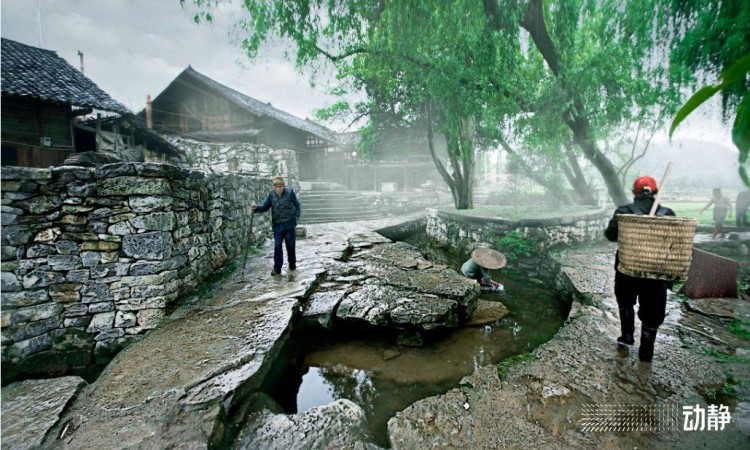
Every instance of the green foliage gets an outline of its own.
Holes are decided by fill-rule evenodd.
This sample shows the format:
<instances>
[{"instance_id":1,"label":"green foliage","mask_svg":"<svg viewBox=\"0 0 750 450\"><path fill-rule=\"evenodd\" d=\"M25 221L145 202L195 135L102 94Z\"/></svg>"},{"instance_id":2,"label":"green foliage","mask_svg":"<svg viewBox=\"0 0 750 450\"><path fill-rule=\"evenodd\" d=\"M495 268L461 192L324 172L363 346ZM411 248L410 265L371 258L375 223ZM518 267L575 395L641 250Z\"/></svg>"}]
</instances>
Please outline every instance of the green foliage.
<instances>
[{"instance_id":1,"label":"green foliage","mask_svg":"<svg viewBox=\"0 0 750 450\"><path fill-rule=\"evenodd\" d=\"M495 247L507 255L511 260L516 260L520 257L530 257L536 253L538 241L534 238L524 236L522 232L518 230L514 230L495 240Z\"/></svg>"},{"instance_id":2,"label":"green foliage","mask_svg":"<svg viewBox=\"0 0 750 450\"><path fill-rule=\"evenodd\" d=\"M497 364L497 371L498 377L501 381L507 379L507 371L513 366L527 362L537 360L538 358L532 354L528 353L513 356L506 359Z\"/></svg>"},{"instance_id":3,"label":"green foliage","mask_svg":"<svg viewBox=\"0 0 750 450\"><path fill-rule=\"evenodd\" d=\"M333 64L339 84L334 92L366 92L368 101L353 107L342 101L318 112L320 119L367 116L374 130L386 123L402 125L427 124L447 141L447 153L433 155L433 160L453 193L458 208L472 208L472 182L477 142L487 145L505 142L511 151L552 191L566 180L576 184L591 177L591 172L575 174L575 159L587 158L604 179L615 202L628 201L612 161L622 158L626 166L634 157L620 148L600 148L602 143L630 134L633 129L654 130L677 108L681 86L689 81L692 66L668 67L662 57L677 41L680 49L705 48L705 36L692 30L694 25L720 39L722 30L711 29L716 20L730 31L730 42L722 42L723 62L747 43L747 6L716 0L699 0L695 2L650 0L623 2L596 2L588 0L528 1L423 0L418 2L391 0L372 2L356 0L243 0L244 13L237 25L244 34L240 44L249 57L256 57L263 43L273 38L292 43L289 53L298 65L315 73L327 63ZM218 0L192 0L196 22L212 22L211 10L221 6ZM533 36L522 35L523 28Z\"/></svg>"},{"instance_id":4,"label":"green foliage","mask_svg":"<svg viewBox=\"0 0 750 450\"><path fill-rule=\"evenodd\" d=\"M687 85L696 79L719 75L741 59L750 54L750 2L742 1L700 0L672 0L659 8L659 14L655 17L662 25L659 35L671 51L670 56L673 79L681 85ZM745 96L750 86L746 79L727 86L721 91L723 107L726 116L728 112L733 111Z\"/></svg>"},{"instance_id":5,"label":"green foliage","mask_svg":"<svg viewBox=\"0 0 750 450\"><path fill-rule=\"evenodd\" d=\"M718 92L723 92L740 83L744 83L750 71L750 53L735 63L720 75L721 84L704 86L692 96L688 100L680 109L674 117L669 133L670 139L678 125L697 108ZM746 166L750 149L750 95L746 92L743 98L737 107L737 113L732 130L732 139L739 152L739 174L746 186L750 186L750 180L748 176Z\"/></svg>"},{"instance_id":6,"label":"green foliage","mask_svg":"<svg viewBox=\"0 0 750 450\"><path fill-rule=\"evenodd\" d=\"M728 397L736 397L737 393L736 389L737 385L728 381L720 386L716 387L710 387L705 389L704 393L705 397L706 397L712 401L722 400Z\"/></svg>"},{"instance_id":7,"label":"green foliage","mask_svg":"<svg viewBox=\"0 0 750 450\"><path fill-rule=\"evenodd\" d=\"M708 356L714 357L724 362L742 364L750 364L750 359L735 355L730 355L722 352L718 352L713 350L709 350L705 352Z\"/></svg>"},{"instance_id":8,"label":"green foliage","mask_svg":"<svg viewBox=\"0 0 750 450\"><path fill-rule=\"evenodd\" d=\"M471 210L459 210L445 209L452 213L473 216L508 219L512 220L523 219L534 219L556 217L563 215L581 213L593 210L589 207L581 205L557 205L553 206L540 204L526 204L521 207L516 207L512 205L484 205L476 207Z\"/></svg>"},{"instance_id":9,"label":"green foliage","mask_svg":"<svg viewBox=\"0 0 750 450\"><path fill-rule=\"evenodd\" d=\"M674 210L677 216L686 217L693 217L697 219L699 224L704 225L713 225L713 213L712 209L702 211L703 207L706 203L684 202L670 202L665 205Z\"/></svg>"},{"instance_id":10,"label":"green foliage","mask_svg":"<svg viewBox=\"0 0 750 450\"><path fill-rule=\"evenodd\" d=\"M738 320L730 321L727 326L732 333L744 339L750 340L750 322Z\"/></svg>"}]
</instances>

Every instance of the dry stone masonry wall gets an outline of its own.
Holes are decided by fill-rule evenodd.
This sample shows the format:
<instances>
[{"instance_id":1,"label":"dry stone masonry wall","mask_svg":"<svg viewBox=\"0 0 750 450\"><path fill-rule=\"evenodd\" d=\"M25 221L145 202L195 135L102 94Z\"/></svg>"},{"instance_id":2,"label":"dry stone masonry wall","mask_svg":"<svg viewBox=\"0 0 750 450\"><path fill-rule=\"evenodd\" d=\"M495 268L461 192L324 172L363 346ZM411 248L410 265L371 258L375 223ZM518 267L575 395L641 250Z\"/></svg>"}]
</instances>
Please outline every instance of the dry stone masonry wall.
<instances>
[{"instance_id":1,"label":"dry stone masonry wall","mask_svg":"<svg viewBox=\"0 0 750 450\"><path fill-rule=\"evenodd\" d=\"M248 224L247 207L251 199L260 199L269 190L270 180L238 175L211 175L156 163L116 163L93 168L61 167L46 169L2 167L2 356L4 379L7 368L22 370L24 360L53 352L57 355L76 353L75 364L69 362L60 364L86 366L96 359L103 360L158 324L164 318L167 307L182 294L194 288L205 278L242 250ZM266 230L267 216L257 217L255 230Z\"/></svg>"},{"instance_id":2,"label":"dry stone masonry wall","mask_svg":"<svg viewBox=\"0 0 750 450\"><path fill-rule=\"evenodd\" d=\"M517 231L525 238L532 238L537 244L539 252L557 246L589 242L603 239L603 231L606 227L611 214L609 210L599 210L566 216L538 219L529 219L513 220L466 215L453 213L436 209L428 209L426 230L427 234L444 244L468 253L476 247L494 247L496 239L504 236L513 231Z\"/></svg>"},{"instance_id":3,"label":"dry stone masonry wall","mask_svg":"<svg viewBox=\"0 0 750 450\"><path fill-rule=\"evenodd\" d=\"M273 149L264 145L238 142L224 143L211 143L201 142L175 137L168 137L169 141L184 152L186 156L185 166L208 173L239 173L246 174L261 178L271 178L275 176L284 176L287 185L299 192L299 171L297 158L294 150L284 149Z\"/></svg>"}]
</instances>

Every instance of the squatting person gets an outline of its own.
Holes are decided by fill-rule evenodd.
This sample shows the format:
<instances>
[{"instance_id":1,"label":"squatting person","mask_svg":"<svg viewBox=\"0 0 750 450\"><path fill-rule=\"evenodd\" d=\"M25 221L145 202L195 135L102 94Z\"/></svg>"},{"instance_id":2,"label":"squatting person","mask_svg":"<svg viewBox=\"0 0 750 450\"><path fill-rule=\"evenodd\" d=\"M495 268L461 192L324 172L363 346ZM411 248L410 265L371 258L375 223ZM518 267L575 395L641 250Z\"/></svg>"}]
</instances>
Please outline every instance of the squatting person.
<instances>
[{"instance_id":1,"label":"squatting person","mask_svg":"<svg viewBox=\"0 0 750 450\"><path fill-rule=\"evenodd\" d=\"M507 261L506 257L501 253L492 249L484 248L478 248L473 251L470 258L461 266L461 273L465 276L477 280L483 286L502 291L505 287L500 283L492 280L488 269L499 269L504 267Z\"/></svg>"}]
</instances>

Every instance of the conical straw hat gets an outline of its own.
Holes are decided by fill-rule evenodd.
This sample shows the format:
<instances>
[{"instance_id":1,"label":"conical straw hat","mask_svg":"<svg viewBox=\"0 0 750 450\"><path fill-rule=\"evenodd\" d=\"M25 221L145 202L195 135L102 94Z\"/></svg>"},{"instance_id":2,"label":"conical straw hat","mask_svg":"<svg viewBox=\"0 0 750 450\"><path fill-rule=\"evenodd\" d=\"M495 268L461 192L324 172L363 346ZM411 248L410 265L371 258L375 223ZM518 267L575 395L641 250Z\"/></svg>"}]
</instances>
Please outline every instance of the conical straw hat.
<instances>
[{"instance_id":1,"label":"conical straw hat","mask_svg":"<svg viewBox=\"0 0 750 450\"><path fill-rule=\"evenodd\" d=\"M487 248L479 248L472 251L471 258L479 265L488 269L499 269L505 267L507 260L505 255L495 250Z\"/></svg>"}]
</instances>

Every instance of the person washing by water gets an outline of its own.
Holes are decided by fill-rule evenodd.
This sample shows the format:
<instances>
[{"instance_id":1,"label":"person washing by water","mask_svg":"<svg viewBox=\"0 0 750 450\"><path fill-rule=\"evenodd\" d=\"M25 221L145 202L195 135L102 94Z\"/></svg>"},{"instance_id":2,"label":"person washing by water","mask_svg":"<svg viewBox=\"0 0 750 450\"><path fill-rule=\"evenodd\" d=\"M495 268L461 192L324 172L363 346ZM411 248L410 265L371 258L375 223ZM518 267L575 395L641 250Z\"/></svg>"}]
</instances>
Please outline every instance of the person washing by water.
<instances>
[{"instance_id":1,"label":"person washing by water","mask_svg":"<svg viewBox=\"0 0 750 450\"><path fill-rule=\"evenodd\" d=\"M492 280L488 270L501 269L506 265L507 259L503 254L495 250L487 248L478 248L473 251L470 258L461 266L461 271L464 276L477 280L482 287L490 287L495 290L504 291L504 286L500 283Z\"/></svg>"}]
</instances>

